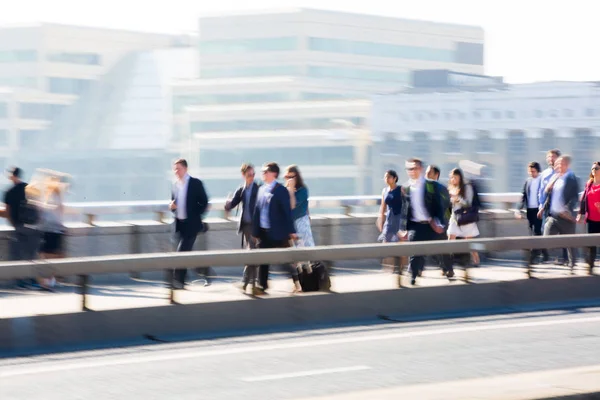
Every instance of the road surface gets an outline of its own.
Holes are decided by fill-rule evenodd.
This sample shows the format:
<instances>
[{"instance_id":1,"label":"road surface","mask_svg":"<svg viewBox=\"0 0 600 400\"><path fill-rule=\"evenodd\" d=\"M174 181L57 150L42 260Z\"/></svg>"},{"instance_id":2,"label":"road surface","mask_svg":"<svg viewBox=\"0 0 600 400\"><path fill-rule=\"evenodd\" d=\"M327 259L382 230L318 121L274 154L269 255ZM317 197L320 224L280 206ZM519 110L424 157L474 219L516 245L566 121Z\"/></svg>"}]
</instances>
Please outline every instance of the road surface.
<instances>
[{"instance_id":1,"label":"road surface","mask_svg":"<svg viewBox=\"0 0 600 400\"><path fill-rule=\"evenodd\" d=\"M376 391L419 384L437 384L438 391L455 387L448 382L588 366L600 363L600 308L575 311L558 311L410 323L390 323L368 326L344 327L293 333L262 335L194 342L166 343L144 346L0 360L0 396L1 400L16 399L68 400L73 399L221 399L309 399L360 393L356 398L403 398L401 392L389 397L360 395L361 391ZM499 390L514 390L513 384L502 386L489 395L499 396ZM425 389L417 389L418 397L425 398ZM600 382L600 373L587 381ZM447 392L443 397L452 398Z\"/></svg>"}]
</instances>

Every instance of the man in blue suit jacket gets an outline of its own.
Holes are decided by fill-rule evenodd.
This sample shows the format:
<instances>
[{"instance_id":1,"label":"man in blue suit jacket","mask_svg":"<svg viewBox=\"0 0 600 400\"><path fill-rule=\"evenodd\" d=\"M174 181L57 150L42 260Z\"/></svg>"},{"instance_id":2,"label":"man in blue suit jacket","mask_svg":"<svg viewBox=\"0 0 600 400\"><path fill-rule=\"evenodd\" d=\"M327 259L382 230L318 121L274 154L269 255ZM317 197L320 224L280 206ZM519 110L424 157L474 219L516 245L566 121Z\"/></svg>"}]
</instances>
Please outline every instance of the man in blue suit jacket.
<instances>
[{"instance_id":1,"label":"man in blue suit jacket","mask_svg":"<svg viewBox=\"0 0 600 400\"><path fill-rule=\"evenodd\" d=\"M297 237L293 222L289 192L286 188L277 182L280 171L279 167L276 163L272 162L264 165L262 172L262 179L263 183L258 192L255 209L252 220L253 235L258 241L258 248L288 248L290 239L295 240ZM259 284L261 288L257 294L263 294L268 287L269 264L260 265L259 272ZM300 290L297 273L292 267L292 275L297 291Z\"/></svg>"}]
</instances>

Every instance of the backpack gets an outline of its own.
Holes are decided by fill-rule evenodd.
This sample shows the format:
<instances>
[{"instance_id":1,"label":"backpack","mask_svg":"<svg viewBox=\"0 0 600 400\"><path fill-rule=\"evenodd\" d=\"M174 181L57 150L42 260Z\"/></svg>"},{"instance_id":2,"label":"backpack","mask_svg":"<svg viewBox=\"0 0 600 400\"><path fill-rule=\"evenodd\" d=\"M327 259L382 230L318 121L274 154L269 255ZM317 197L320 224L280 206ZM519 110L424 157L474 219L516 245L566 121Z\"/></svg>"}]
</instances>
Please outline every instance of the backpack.
<instances>
[{"instance_id":1,"label":"backpack","mask_svg":"<svg viewBox=\"0 0 600 400\"><path fill-rule=\"evenodd\" d=\"M482 205L479 195L479 191L478 184L474 181L470 181L469 185L470 184L473 190L473 197L471 205L471 207L478 210L481 209Z\"/></svg>"},{"instance_id":2,"label":"backpack","mask_svg":"<svg viewBox=\"0 0 600 400\"><path fill-rule=\"evenodd\" d=\"M39 222L40 218L40 212L38 206L31 202L26 200L21 202L19 210L19 219L22 224L27 225L35 225Z\"/></svg>"}]
</instances>

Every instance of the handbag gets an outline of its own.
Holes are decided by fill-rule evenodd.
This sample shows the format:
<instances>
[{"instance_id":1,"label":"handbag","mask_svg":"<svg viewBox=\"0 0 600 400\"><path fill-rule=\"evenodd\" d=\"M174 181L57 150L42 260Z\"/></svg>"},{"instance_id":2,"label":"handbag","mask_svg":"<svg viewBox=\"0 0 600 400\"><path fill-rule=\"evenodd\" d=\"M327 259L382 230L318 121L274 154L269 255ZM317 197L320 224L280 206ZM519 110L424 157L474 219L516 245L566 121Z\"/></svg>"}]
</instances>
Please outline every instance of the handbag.
<instances>
[{"instance_id":1,"label":"handbag","mask_svg":"<svg viewBox=\"0 0 600 400\"><path fill-rule=\"evenodd\" d=\"M466 207L459 210L454 211L454 215L459 226L467 225L468 224L475 223L479 221L479 211L478 207L469 206L471 207Z\"/></svg>"}]
</instances>

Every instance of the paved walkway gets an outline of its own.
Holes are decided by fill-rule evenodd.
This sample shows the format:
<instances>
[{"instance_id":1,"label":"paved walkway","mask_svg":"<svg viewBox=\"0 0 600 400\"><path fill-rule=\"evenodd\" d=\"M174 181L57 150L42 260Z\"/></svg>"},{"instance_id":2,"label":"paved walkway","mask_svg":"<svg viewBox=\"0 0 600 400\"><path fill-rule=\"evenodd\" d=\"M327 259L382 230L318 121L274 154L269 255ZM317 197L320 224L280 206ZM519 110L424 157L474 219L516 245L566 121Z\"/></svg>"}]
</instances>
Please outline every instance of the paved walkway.
<instances>
[{"instance_id":1,"label":"paved walkway","mask_svg":"<svg viewBox=\"0 0 600 400\"><path fill-rule=\"evenodd\" d=\"M168 305L169 292L164 283L159 280L141 279L134 280L122 275L114 282L105 282L101 279L91 284L88 299L88 307L95 310L121 309ZM75 285L69 284L57 289L56 293L9 289L0 289L0 318L10 318L26 316L80 312L82 299ZM336 292L350 292L398 289L398 276L382 270L372 262L368 270L361 270L353 267L345 268L343 264L338 265L333 269L332 290ZM175 296L178 303L186 304L208 302L249 300L253 297L243 294L238 286L237 273L230 276L219 278L209 287L203 287L204 280L200 280L181 291L176 291ZM469 269L470 280L474 283L517 280L526 278L525 269L517 262L495 261L496 265ZM464 284L464 271L457 267L455 280L449 282L447 278L442 277L439 269L431 267L427 269L415 287L410 287L410 278L405 275L402 279L403 286L413 290L421 287ZM285 274L275 273L272 277L268 298L291 296L292 284ZM536 266L536 277L543 279L571 276L569 268L553 265ZM587 274L587 267L583 264L579 264L575 272L578 276ZM297 296L327 295L323 293L304 293Z\"/></svg>"}]
</instances>

